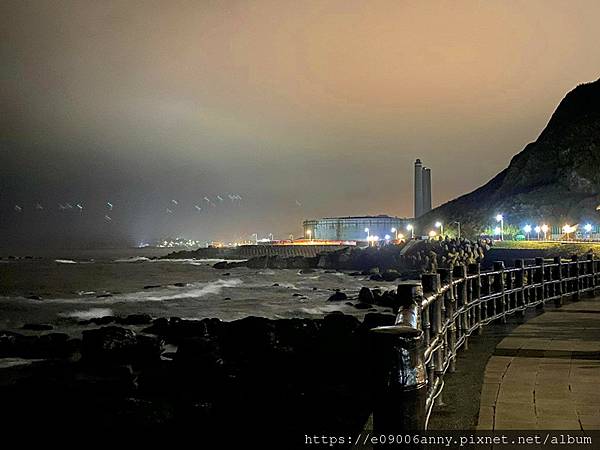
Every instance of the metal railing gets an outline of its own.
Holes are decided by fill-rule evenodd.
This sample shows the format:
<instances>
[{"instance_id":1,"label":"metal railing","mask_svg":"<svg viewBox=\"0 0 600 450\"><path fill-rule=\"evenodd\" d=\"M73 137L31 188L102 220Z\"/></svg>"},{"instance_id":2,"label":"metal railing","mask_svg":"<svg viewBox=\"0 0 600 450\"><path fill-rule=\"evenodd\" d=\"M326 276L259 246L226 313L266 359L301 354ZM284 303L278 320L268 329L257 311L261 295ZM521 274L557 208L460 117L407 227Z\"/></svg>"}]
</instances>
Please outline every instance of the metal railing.
<instances>
[{"instance_id":1,"label":"metal railing","mask_svg":"<svg viewBox=\"0 0 600 450\"><path fill-rule=\"evenodd\" d=\"M523 314L527 308L542 308L546 302L552 301L559 307L568 295L576 300L584 293L593 293L600 281L600 262L590 254L584 260L575 256L570 260L536 258L533 265L526 265L524 260L516 260L513 268L506 268L503 262L494 262L492 270L482 272L478 263L451 269L438 269L437 273L423 274L421 283L398 285L398 293L401 303L394 326L372 328L375 379L373 422L374 430L384 432L396 432L400 430L426 430L431 412L436 400L440 405L445 373L454 371L458 349L468 349L470 335L482 333L482 326L495 321L506 321L507 315Z\"/></svg>"}]
</instances>

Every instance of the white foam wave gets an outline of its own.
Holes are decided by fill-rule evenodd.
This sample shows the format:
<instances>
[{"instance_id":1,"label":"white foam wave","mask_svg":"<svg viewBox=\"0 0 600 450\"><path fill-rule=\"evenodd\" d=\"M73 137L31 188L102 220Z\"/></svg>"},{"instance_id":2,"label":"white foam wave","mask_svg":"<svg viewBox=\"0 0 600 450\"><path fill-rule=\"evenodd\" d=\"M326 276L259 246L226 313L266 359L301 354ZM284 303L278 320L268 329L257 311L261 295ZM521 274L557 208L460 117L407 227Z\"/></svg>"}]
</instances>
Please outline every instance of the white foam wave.
<instances>
[{"instance_id":1,"label":"white foam wave","mask_svg":"<svg viewBox=\"0 0 600 450\"><path fill-rule=\"evenodd\" d=\"M55 259L55 262L61 264L77 264L77 262L73 260L63 259Z\"/></svg>"},{"instance_id":2,"label":"white foam wave","mask_svg":"<svg viewBox=\"0 0 600 450\"><path fill-rule=\"evenodd\" d=\"M60 316L67 317L76 318L81 320L85 320L94 318L98 318L106 316L110 316L113 315L111 309L107 308L93 308L86 310L80 310L72 311L60 314Z\"/></svg>"},{"instance_id":3,"label":"white foam wave","mask_svg":"<svg viewBox=\"0 0 600 450\"><path fill-rule=\"evenodd\" d=\"M137 257L133 257L127 258L115 259L114 262L121 263L128 263L143 262L150 261L150 259L146 257L142 257L141 256Z\"/></svg>"},{"instance_id":4,"label":"white foam wave","mask_svg":"<svg viewBox=\"0 0 600 450\"><path fill-rule=\"evenodd\" d=\"M317 307L309 308L300 308L300 311L308 314L315 315L324 315L331 312L340 310L345 309L342 305L338 304L333 305L325 305Z\"/></svg>"},{"instance_id":5,"label":"white foam wave","mask_svg":"<svg viewBox=\"0 0 600 450\"><path fill-rule=\"evenodd\" d=\"M275 271L268 269L267 270L259 271L258 274L263 275L275 275Z\"/></svg>"},{"instance_id":6,"label":"white foam wave","mask_svg":"<svg viewBox=\"0 0 600 450\"><path fill-rule=\"evenodd\" d=\"M215 295L220 293L225 288L235 287L243 284L243 281L239 279L232 279L224 280L220 279L215 281L202 284L194 284L191 289L183 290L176 293L172 293L173 291L166 292L161 295L161 293L155 294L145 297L140 297L139 294L132 294L127 297L135 297L137 300L154 301L164 301L191 298L200 298L211 294ZM124 298L117 298L114 300L121 300Z\"/></svg>"},{"instance_id":7,"label":"white foam wave","mask_svg":"<svg viewBox=\"0 0 600 450\"><path fill-rule=\"evenodd\" d=\"M297 290L299 290L298 289L295 284L291 283L281 283L280 281L279 286L279 287L292 289Z\"/></svg>"}]
</instances>

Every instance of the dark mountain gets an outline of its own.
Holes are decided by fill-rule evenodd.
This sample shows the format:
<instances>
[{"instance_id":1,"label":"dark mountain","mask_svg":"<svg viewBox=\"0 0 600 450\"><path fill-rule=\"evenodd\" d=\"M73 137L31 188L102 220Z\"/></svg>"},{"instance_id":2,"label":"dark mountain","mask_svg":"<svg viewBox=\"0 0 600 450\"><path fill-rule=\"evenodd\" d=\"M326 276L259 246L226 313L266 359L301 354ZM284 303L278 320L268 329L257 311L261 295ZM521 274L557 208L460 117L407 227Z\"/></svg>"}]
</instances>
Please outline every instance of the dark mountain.
<instances>
[{"instance_id":1,"label":"dark mountain","mask_svg":"<svg viewBox=\"0 0 600 450\"><path fill-rule=\"evenodd\" d=\"M483 186L472 192L440 206L419 219L420 229L426 229L436 220L443 220L448 226L451 222L460 221L466 234L483 232L495 223L494 216L498 213L503 213L506 225L521 226L525 223L535 224L544 222L550 225L588 221L597 223L600 218L600 213L597 209L600 199L600 80L591 83L579 85L562 100L546 127L536 141L527 145L521 152L513 157L508 167Z\"/></svg>"}]
</instances>

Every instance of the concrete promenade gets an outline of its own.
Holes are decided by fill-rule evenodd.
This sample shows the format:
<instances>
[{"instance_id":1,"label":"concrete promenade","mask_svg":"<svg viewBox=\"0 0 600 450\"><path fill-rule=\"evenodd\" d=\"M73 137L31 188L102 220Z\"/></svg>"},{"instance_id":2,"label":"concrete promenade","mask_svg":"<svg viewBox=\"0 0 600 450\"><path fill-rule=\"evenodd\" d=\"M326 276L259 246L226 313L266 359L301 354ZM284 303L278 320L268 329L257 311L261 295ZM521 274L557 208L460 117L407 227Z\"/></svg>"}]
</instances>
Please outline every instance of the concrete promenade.
<instances>
[{"instance_id":1,"label":"concrete promenade","mask_svg":"<svg viewBox=\"0 0 600 450\"><path fill-rule=\"evenodd\" d=\"M477 430L539 429L550 430L600 430L600 298L584 298L579 301L570 302L559 308L547 305L544 313L519 326L500 342L486 366L480 402Z\"/></svg>"}]
</instances>

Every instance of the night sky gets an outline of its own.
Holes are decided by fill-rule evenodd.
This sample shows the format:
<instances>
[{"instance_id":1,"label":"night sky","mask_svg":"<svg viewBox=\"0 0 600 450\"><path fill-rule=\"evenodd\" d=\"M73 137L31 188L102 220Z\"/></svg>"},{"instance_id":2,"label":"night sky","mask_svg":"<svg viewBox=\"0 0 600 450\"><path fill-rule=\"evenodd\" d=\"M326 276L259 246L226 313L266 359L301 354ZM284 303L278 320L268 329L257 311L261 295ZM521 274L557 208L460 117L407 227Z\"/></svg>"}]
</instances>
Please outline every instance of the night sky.
<instances>
[{"instance_id":1,"label":"night sky","mask_svg":"<svg viewBox=\"0 0 600 450\"><path fill-rule=\"evenodd\" d=\"M476 188L506 166L512 156L537 137L562 97L577 84L597 79L600 72L600 1L587 1L295 1L45 1L3 0L0 5L0 246L44 243L51 246L116 242L137 243L166 235L203 239L249 238L250 234L300 235L302 218L339 215L385 214L408 216L412 213L412 164L418 156L432 169L434 206Z\"/></svg>"}]
</instances>

